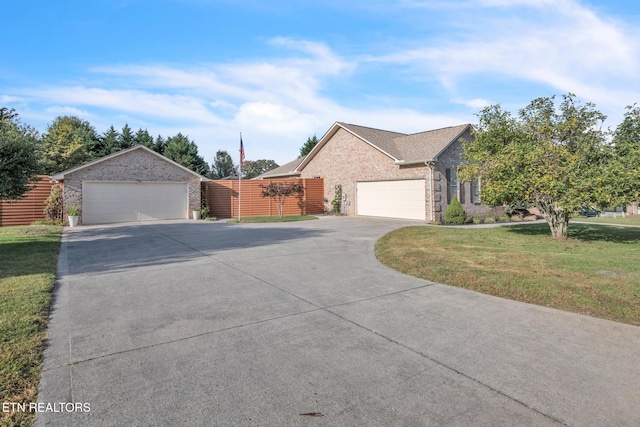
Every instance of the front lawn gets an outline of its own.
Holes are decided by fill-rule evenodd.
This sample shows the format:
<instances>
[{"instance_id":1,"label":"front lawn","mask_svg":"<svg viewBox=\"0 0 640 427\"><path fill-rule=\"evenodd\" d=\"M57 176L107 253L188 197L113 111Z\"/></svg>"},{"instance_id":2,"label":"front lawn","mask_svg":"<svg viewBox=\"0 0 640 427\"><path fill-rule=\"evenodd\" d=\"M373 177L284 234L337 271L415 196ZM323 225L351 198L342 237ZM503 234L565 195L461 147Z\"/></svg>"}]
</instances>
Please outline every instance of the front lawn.
<instances>
[{"instance_id":1,"label":"front lawn","mask_svg":"<svg viewBox=\"0 0 640 427\"><path fill-rule=\"evenodd\" d=\"M308 215L287 215L280 218L277 216L261 216L241 217L239 222L237 218L227 221L233 223L260 223L283 222L301 221L312 220L317 220L319 217Z\"/></svg>"},{"instance_id":2,"label":"front lawn","mask_svg":"<svg viewBox=\"0 0 640 427\"><path fill-rule=\"evenodd\" d=\"M588 218L576 217L574 221L581 221L597 223L615 224L624 225L631 225L640 226L640 215L628 215L624 217L618 215L616 218L610 217L592 217Z\"/></svg>"},{"instance_id":3,"label":"front lawn","mask_svg":"<svg viewBox=\"0 0 640 427\"><path fill-rule=\"evenodd\" d=\"M631 228L571 223L569 229L569 238L563 241L551 240L548 224L542 223L485 229L430 227L420 226L403 228L384 235L376 244L376 255L383 264L407 274L433 281L469 289L501 297L560 309L640 326L640 228Z\"/></svg>"},{"instance_id":4,"label":"front lawn","mask_svg":"<svg viewBox=\"0 0 640 427\"><path fill-rule=\"evenodd\" d=\"M0 402L28 404L37 400L37 395L44 349L43 342L46 332L62 231L61 226L0 227ZM33 425L34 414L27 412L2 412L0 416L0 425Z\"/></svg>"}]
</instances>

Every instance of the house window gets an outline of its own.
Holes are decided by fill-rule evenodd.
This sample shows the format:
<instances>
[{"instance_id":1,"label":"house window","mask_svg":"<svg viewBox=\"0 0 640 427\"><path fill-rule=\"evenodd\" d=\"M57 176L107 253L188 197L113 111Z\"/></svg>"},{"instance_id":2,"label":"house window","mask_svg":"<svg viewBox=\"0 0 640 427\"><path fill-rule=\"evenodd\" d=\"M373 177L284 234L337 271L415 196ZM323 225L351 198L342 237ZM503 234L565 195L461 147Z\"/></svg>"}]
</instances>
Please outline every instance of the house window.
<instances>
[{"instance_id":1,"label":"house window","mask_svg":"<svg viewBox=\"0 0 640 427\"><path fill-rule=\"evenodd\" d=\"M453 198L457 196L458 190L457 178L455 170L449 169L451 168L446 168L445 172L446 176L447 184L447 203L450 204Z\"/></svg>"},{"instance_id":2,"label":"house window","mask_svg":"<svg viewBox=\"0 0 640 427\"><path fill-rule=\"evenodd\" d=\"M474 179L471 183L471 202L475 204L480 204L480 180L478 179Z\"/></svg>"},{"instance_id":3,"label":"house window","mask_svg":"<svg viewBox=\"0 0 640 427\"><path fill-rule=\"evenodd\" d=\"M464 182L460 184L459 195L459 200L461 204L464 204L466 199L465 188L466 186Z\"/></svg>"}]
</instances>

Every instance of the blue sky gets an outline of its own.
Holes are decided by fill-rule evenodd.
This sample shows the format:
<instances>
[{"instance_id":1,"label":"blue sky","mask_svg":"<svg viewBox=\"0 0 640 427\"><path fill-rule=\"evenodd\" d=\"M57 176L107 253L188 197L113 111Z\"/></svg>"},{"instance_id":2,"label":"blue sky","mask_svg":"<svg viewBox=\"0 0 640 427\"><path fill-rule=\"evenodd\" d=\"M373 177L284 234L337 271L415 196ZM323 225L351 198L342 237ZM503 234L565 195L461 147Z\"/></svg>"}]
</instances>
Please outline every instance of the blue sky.
<instances>
[{"instance_id":1,"label":"blue sky","mask_svg":"<svg viewBox=\"0 0 640 427\"><path fill-rule=\"evenodd\" d=\"M115 0L67 1L21 0L2 5L4 41L0 61L0 106L14 107L24 121L42 132L59 115L77 115L89 121L100 134L111 125L148 129L152 135L172 136L181 131L195 141L207 161L212 163L216 150L227 150L237 162L239 135L242 131L247 160L272 159L281 164L294 159L307 136L322 136L336 120L407 133L477 121L475 114L484 106L497 103L514 112L537 97L575 93L581 100L592 102L609 117L607 125L614 127L620 122L626 106L640 101L640 4L635 1L528 0L406 0L390 1L368 0L283 1L275 0Z\"/></svg>"}]
</instances>

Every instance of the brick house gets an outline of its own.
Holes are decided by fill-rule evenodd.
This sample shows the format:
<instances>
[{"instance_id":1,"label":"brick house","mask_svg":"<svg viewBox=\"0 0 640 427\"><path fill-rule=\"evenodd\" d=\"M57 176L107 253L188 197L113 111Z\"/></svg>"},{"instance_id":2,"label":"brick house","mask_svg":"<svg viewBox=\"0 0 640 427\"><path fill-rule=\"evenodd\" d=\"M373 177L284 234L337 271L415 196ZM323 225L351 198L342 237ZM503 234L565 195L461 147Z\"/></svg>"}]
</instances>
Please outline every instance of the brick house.
<instances>
[{"instance_id":1,"label":"brick house","mask_svg":"<svg viewBox=\"0 0 640 427\"><path fill-rule=\"evenodd\" d=\"M193 209L199 210L201 206L201 182L208 179L142 145L138 145L112 154L52 176L52 179L63 182L63 202L66 210L71 206L81 207L80 223L85 224L94 224L163 219L187 219Z\"/></svg>"},{"instance_id":2,"label":"brick house","mask_svg":"<svg viewBox=\"0 0 640 427\"><path fill-rule=\"evenodd\" d=\"M480 204L478 182L459 183L456 176L462 150L462 141L472 139L472 128L470 124L461 125L412 134L407 134L336 122L306 157L300 158L261 175L258 179L291 177L310 178L319 177L325 180L325 210L330 211L338 188L342 191L341 209L344 214L404 218L431 221L441 221L445 211L454 196L458 197L469 215L484 215L491 208Z\"/></svg>"}]
</instances>

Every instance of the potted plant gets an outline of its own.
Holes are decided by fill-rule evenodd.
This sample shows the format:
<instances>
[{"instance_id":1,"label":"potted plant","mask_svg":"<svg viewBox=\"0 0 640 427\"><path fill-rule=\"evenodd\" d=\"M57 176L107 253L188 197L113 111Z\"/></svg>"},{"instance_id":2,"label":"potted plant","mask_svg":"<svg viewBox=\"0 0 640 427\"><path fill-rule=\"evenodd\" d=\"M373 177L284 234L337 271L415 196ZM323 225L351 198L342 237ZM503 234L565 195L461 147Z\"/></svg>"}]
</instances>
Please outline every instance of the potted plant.
<instances>
[{"instance_id":1,"label":"potted plant","mask_svg":"<svg viewBox=\"0 0 640 427\"><path fill-rule=\"evenodd\" d=\"M69 224L71 228L77 226L79 218L80 212L80 208L81 207L73 205L75 206L70 206L67 210L67 215L69 220Z\"/></svg>"}]
</instances>

